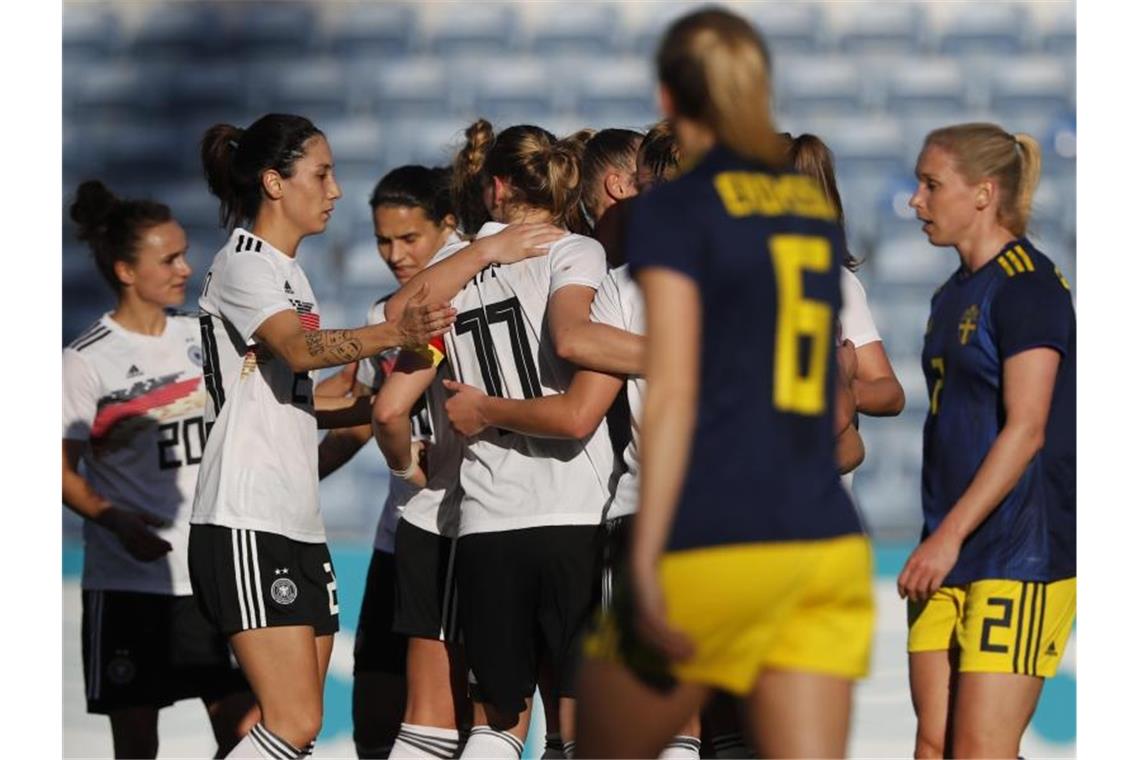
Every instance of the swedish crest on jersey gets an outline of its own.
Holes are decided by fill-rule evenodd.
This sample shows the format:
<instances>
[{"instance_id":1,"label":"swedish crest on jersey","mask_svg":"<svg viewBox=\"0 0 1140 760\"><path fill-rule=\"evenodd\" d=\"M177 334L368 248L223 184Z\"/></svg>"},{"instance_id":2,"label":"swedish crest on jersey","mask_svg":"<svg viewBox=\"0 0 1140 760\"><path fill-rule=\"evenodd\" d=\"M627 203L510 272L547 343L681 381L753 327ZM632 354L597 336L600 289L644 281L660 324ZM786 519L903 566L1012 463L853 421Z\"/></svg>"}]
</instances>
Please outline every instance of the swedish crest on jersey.
<instances>
[{"instance_id":1,"label":"swedish crest on jersey","mask_svg":"<svg viewBox=\"0 0 1140 760\"><path fill-rule=\"evenodd\" d=\"M976 305L970 305L963 313L958 325L958 329L960 344L964 346L968 343L971 336L976 332L978 324L978 319L980 315L980 308Z\"/></svg>"}]
</instances>

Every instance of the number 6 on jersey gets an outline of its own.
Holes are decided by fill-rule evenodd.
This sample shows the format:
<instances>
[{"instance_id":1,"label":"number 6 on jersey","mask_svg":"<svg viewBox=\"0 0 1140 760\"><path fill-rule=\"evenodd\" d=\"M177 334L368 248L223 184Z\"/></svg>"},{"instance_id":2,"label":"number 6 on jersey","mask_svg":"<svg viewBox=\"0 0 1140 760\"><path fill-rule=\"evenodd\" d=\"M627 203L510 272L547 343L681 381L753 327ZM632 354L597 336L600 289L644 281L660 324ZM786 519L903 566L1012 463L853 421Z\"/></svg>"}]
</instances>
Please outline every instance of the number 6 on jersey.
<instances>
[{"instance_id":1,"label":"number 6 on jersey","mask_svg":"<svg viewBox=\"0 0 1140 760\"><path fill-rule=\"evenodd\" d=\"M822 414L826 405L825 382L833 317L833 310L829 304L803 296L803 271L826 273L831 265L832 253L829 241L821 236L774 235L770 240L770 250L776 275L778 303L773 384L774 388L773 406L782 411L814 416ZM808 338L810 345L806 373L800 374L799 345L802 338Z\"/></svg>"}]
</instances>

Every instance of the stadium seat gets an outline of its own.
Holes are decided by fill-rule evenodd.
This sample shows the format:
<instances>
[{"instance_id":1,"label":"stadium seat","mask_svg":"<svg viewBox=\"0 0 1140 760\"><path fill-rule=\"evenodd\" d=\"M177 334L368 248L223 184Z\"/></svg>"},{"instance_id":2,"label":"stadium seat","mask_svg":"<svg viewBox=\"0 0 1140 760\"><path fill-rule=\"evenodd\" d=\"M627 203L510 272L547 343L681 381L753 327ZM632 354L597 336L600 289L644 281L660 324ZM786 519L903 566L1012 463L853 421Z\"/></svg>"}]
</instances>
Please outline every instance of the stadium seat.
<instances>
[{"instance_id":1,"label":"stadium seat","mask_svg":"<svg viewBox=\"0 0 1140 760\"><path fill-rule=\"evenodd\" d=\"M812 56L802 56L794 58L785 58L783 64L774 69L776 108L782 113L797 117L818 116L853 116L865 112L865 78L850 57L835 56L823 58Z\"/></svg>"},{"instance_id":2,"label":"stadium seat","mask_svg":"<svg viewBox=\"0 0 1140 760\"><path fill-rule=\"evenodd\" d=\"M118 17L110 5L103 3L64 3L62 16L63 28L63 59L70 62L106 60L117 52L122 41L122 36Z\"/></svg>"},{"instance_id":3,"label":"stadium seat","mask_svg":"<svg viewBox=\"0 0 1140 760\"><path fill-rule=\"evenodd\" d=\"M449 55L486 55L507 52L515 46L517 31L516 7L502 3L466 3L462 4L448 4L434 26L427 30L429 48L434 54Z\"/></svg>"},{"instance_id":4,"label":"stadium seat","mask_svg":"<svg viewBox=\"0 0 1140 760\"><path fill-rule=\"evenodd\" d=\"M164 62L204 60L213 54L225 52L225 46L232 43L227 36L221 9L225 5L217 2L199 2L195 3L165 3L155 4L145 17L135 34L131 46L131 57L137 62Z\"/></svg>"},{"instance_id":5,"label":"stadium seat","mask_svg":"<svg viewBox=\"0 0 1140 760\"><path fill-rule=\"evenodd\" d=\"M330 20L324 46L328 54L349 58L368 57L395 57L407 53L416 47L417 37L414 14L411 7L397 3L354 2L347 4L337 4L335 16Z\"/></svg>"},{"instance_id":6,"label":"stadium seat","mask_svg":"<svg viewBox=\"0 0 1140 760\"><path fill-rule=\"evenodd\" d=\"M1043 53L1055 56L1076 57L1076 21L1075 4L1057 4L1049 9L1055 11L1047 15L1039 29L1040 42Z\"/></svg>"},{"instance_id":7,"label":"stadium seat","mask_svg":"<svg viewBox=\"0 0 1140 760\"><path fill-rule=\"evenodd\" d=\"M979 54L989 56L1001 56L1018 55L1026 50L1028 43L1026 32L1027 20L1024 8L1013 3L983 2L956 3L946 9L947 15L938 32L937 50L946 55L964 55Z\"/></svg>"},{"instance_id":8,"label":"stadium seat","mask_svg":"<svg viewBox=\"0 0 1140 760\"><path fill-rule=\"evenodd\" d=\"M227 3L225 7L228 37L227 53L234 58L248 60L268 60L286 58L302 58L310 54L314 42L317 16L313 5L300 2L270 2L266 0L257 0L253 2Z\"/></svg>"},{"instance_id":9,"label":"stadium seat","mask_svg":"<svg viewBox=\"0 0 1140 760\"><path fill-rule=\"evenodd\" d=\"M957 254L951 249L933 247L921 230L921 226L916 221L909 227L897 226L891 236L884 239L878 244L869 262L873 268L876 282L881 286L912 286L923 292L932 293L959 265Z\"/></svg>"},{"instance_id":10,"label":"stadium seat","mask_svg":"<svg viewBox=\"0 0 1140 760\"><path fill-rule=\"evenodd\" d=\"M968 82L963 69L957 61L951 58L931 58L902 61L885 74L886 110L898 118L916 115L932 118L940 116L950 120L968 108Z\"/></svg>"},{"instance_id":11,"label":"stadium seat","mask_svg":"<svg viewBox=\"0 0 1140 760\"><path fill-rule=\"evenodd\" d=\"M556 111L556 98L569 89L552 80L552 75L540 57L500 57L452 60L451 75L462 103L469 103L474 112L493 121L540 121Z\"/></svg>"},{"instance_id":12,"label":"stadium seat","mask_svg":"<svg viewBox=\"0 0 1140 760\"><path fill-rule=\"evenodd\" d=\"M816 53L821 51L820 29L821 25L821 14L818 5L803 3L766 2L748 4L741 9L761 32L775 61L774 68L778 74L784 56Z\"/></svg>"},{"instance_id":13,"label":"stadium seat","mask_svg":"<svg viewBox=\"0 0 1140 760\"><path fill-rule=\"evenodd\" d=\"M887 116L869 117L829 118L814 118L808 121L808 131L812 131L827 143L835 155L837 172L846 175L858 172L888 176L907 173L914 161L899 154L902 141L902 130L900 124Z\"/></svg>"},{"instance_id":14,"label":"stadium seat","mask_svg":"<svg viewBox=\"0 0 1140 760\"><path fill-rule=\"evenodd\" d=\"M867 419L862 428L866 451L865 463L855 472L855 488L861 514L868 523L872 534L881 539L887 534L899 538L904 536L910 544L916 543L922 523L921 502L921 470L922 440L921 423L905 424L901 421ZM907 410L915 409L920 421L927 408L925 386L919 395L907 394Z\"/></svg>"},{"instance_id":15,"label":"stadium seat","mask_svg":"<svg viewBox=\"0 0 1140 760\"><path fill-rule=\"evenodd\" d=\"M672 22L694 9L691 3L682 2L674 0L653 0L652 2L630 3L627 7L631 14L626 18L627 40L626 48L636 55L648 60L654 55L665 31Z\"/></svg>"},{"instance_id":16,"label":"stadium seat","mask_svg":"<svg viewBox=\"0 0 1140 760\"><path fill-rule=\"evenodd\" d=\"M350 109L350 96L348 76L345 66L337 60L301 61L260 65L254 68L256 85L252 89L259 94L260 107L266 112L279 112L300 114L318 122L347 115Z\"/></svg>"},{"instance_id":17,"label":"stadium seat","mask_svg":"<svg viewBox=\"0 0 1140 760\"><path fill-rule=\"evenodd\" d=\"M922 16L919 6L900 3L839 3L826 6L829 37L834 40L836 48L845 53L875 54L888 53L916 53L924 46Z\"/></svg>"},{"instance_id":18,"label":"stadium seat","mask_svg":"<svg viewBox=\"0 0 1140 760\"><path fill-rule=\"evenodd\" d=\"M371 117L358 117L345 119L330 119L318 124L326 136L333 153L337 174L341 177L353 176L378 177L377 173L383 161L384 153L383 122Z\"/></svg>"},{"instance_id":19,"label":"stadium seat","mask_svg":"<svg viewBox=\"0 0 1140 760\"><path fill-rule=\"evenodd\" d=\"M656 105L655 76L650 62L642 58L632 57L621 57L587 61L559 62L552 66L553 71L564 72L572 78L572 86L576 95L576 111L588 120L595 120L606 125L616 116L618 122L632 114L637 117L636 123L643 124L656 119L657 110Z\"/></svg>"},{"instance_id":20,"label":"stadium seat","mask_svg":"<svg viewBox=\"0 0 1140 760\"><path fill-rule=\"evenodd\" d=\"M172 65L154 65L142 66L124 62L114 64L66 65L63 86L64 112L73 123L89 126L101 122L115 124L149 122L167 110L176 74L176 67Z\"/></svg>"},{"instance_id":21,"label":"stadium seat","mask_svg":"<svg viewBox=\"0 0 1140 760\"><path fill-rule=\"evenodd\" d=\"M991 69L989 92L990 108L1000 116L1050 116L1071 111L1074 106L1074 88L1066 65L1057 59L1048 57L1030 57L1011 60Z\"/></svg>"},{"instance_id":22,"label":"stadium seat","mask_svg":"<svg viewBox=\"0 0 1140 760\"><path fill-rule=\"evenodd\" d=\"M438 117L451 111L454 85L446 62L436 57L423 56L387 60L378 58L359 59L351 65L351 86L360 90L358 100L366 104L368 112L378 118Z\"/></svg>"},{"instance_id":23,"label":"stadium seat","mask_svg":"<svg viewBox=\"0 0 1140 760\"><path fill-rule=\"evenodd\" d=\"M344 264L343 276L345 281L359 287L369 287L378 291L385 288L395 289L396 285L390 270L385 266L379 256L375 240L371 238L355 240L347 249ZM384 294L377 292L377 298ZM355 318L362 319L363 309L360 316Z\"/></svg>"},{"instance_id":24,"label":"stadium seat","mask_svg":"<svg viewBox=\"0 0 1140 760\"><path fill-rule=\"evenodd\" d=\"M528 6L527 26L529 31L524 35L527 39L526 49L535 55L545 57L559 54L604 55L613 49L620 20L617 6L606 3L535 3Z\"/></svg>"},{"instance_id":25,"label":"stadium seat","mask_svg":"<svg viewBox=\"0 0 1140 760\"><path fill-rule=\"evenodd\" d=\"M221 121L233 123L239 114L248 111L251 97L246 77L234 76L234 67L228 63L182 67L175 73L171 103L181 115L191 114L194 123L207 125Z\"/></svg>"},{"instance_id":26,"label":"stadium seat","mask_svg":"<svg viewBox=\"0 0 1140 760\"><path fill-rule=\"evenodd\" d=\"M384 171L405 164L422 164L428 166L449 165L464 141L464 131L474 121L474 117L468 118L459 117L442 120L406 120L392 121L386 130ZM492 124L497 129L510 124Z\"/></svg>"}]
</instances>

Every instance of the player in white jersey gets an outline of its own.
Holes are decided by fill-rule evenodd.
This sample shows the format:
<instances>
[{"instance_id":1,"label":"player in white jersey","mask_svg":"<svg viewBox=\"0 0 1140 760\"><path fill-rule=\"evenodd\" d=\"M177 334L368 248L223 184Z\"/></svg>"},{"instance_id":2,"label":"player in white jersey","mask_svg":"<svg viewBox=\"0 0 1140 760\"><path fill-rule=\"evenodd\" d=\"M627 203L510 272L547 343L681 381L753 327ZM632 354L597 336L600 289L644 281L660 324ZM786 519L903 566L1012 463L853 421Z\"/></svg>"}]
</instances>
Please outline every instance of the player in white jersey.
<instances>
[{"instance_id":1,"label":"player in white jersey","mask_svg":"<svg viewBox=\"0 0 1140 760\"><path fill-rule=\"evenodd\" d=\"M228 752L256 717L248 684L231 662L224 638L205 620L192 597L187 562L190 505L206 436L201 346L196 318L166 313L183 303L190 270L186 257L186 235L165 205L148 201L118 199L97 180L80 185L70 214L93 253L99 270L116 293L117 305L63 350L63 502L84 518L83 621L83 656L88 712L109 715L116 757L156 757L159 709L181 699L200 697L206 706L221 753Z\"/></svg>"},{"instance_id":2,"label":"player in white jersey","mask_svg":"<svg viewBox=\"0 0 1140 760\"><path fill-rule=\"evenodd\" d=\"M317 428L353 425L367 419L368 400L313 398L311 371L367 358L393 346L418 346L452 322L451 309L415 306L402 321L347 330L320 330L320 311L308 279L295 258L301 238L323 232L341 191L334 178L332 154L324 135L304 117L270 113L243 130L226 124L209 128L202 142L202 159L210 189L221 201L222 219L233 230L230 239L214 258L199 300L208 401L206 419L214 423L202 459L194 505L189 546L191 582L208 615L227 636L261 706L262 720L233 751L233 757L299 757L310 750L321 725L323 684L338 623L336 584L317 499Z\"/></svg>"},{"instance_id":3,"label":"player in white jersey","mask_svg":"<svg viewBox=\"0 0 1140 760\"><path fill-rule=\"evenodd\" d=\"M426 746L457 754L460 727L470 724L470 708L466 696L466 674L457 637L452 555L458 519L458 468L462 449L442 414L440 391L433 384L413 412L412 425L419 466L407 480L391 474L388 493L377 527L356 634L353 674L353 727L358 758L397 756ZM411 165L392 170L378 182L369 199L379 255L401 285L423 269L440 248L460 241L448 191L450 170ZM330 431L319 446L319 471L322 478L349 460L373 436L369 424ZM393 350L358 362L353 395L366 396L379 390L397 355ZM367 324L383 323L385 296L370 307Z\"/></svg>"},{"instance_id":4,"label":"player in white jersey","mask_svg":"<svg viewBox=\"0 0 1140 760\"><path fill-rule=\"evenodd\" d=\"M604 427L569 442L535 438L492 429L468 442L460 476L463 492L457 559L461 622L476 704L474 727L463 756L518 757L526 734L540 656L551 663L565 715L571 711L575 640L595 597L598 526L609 498L614 456ZM560 357L559 341L567 317L588 304L605 274L604 252L595 240L570 234L551 244L549 254L507 266L470 267L475 255L455 245L439 252L436 265L414 278L404 291L427 282L435 298L459 291L453 302L461 313L454 329L434 344L433 362L446 354L455 376L492 394L521 399L557 394L567 389L575 368ZM466 226L478 230L476 245L504 228L504 222L542 221L580 229L578 146L559 141L540 127L515 126L496 135L482 119L467 130L467 143L455 163L458 204ZM434 366L421 367L423 360L403 351L396 370L377 397L374 428L390 466L399 471L412 465L406 411L435 375Z\"/></svg>"}]
</instances>

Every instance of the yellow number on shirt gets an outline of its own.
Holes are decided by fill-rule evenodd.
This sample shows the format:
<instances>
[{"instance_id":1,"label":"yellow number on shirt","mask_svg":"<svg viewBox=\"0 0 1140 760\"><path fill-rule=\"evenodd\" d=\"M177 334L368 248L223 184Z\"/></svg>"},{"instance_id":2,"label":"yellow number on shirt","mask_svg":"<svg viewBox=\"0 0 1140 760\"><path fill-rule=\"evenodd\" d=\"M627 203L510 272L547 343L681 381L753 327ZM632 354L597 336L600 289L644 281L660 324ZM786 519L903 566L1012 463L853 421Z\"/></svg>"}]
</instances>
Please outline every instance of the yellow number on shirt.
<instances>
[{"instance_id":1,"label":"yellow number on shirt","mask_svg":"<svg viewBox=\"0 0 1140 760\"><path fill-rule=\"evenodd\" d=\"M944 357L931 357L931 366L938 374L936 381L931 393L930 406L931 415L937 415L939 411L940 394L944 384L945 368Z\"/></svg>"},{"instance_id":2,"label":"yellow number on shirt","mask_svg":"<svg viewBox=\"0 0 1140 760\"><path fill-rule=\"evenodd\" d=\"M833 310L828 303L803 297L803 275L805 271L826 273L833 262L830 242L824 237L793 235L774 235L770 240L770 249L776 275L778 298L776 329L773 404L782 411L815 416L823 413L826 406L825 381L829 352L832 348L830 339L833 323ZM805 374L800 371L799 345L802 338L809 338L809 354Z\"/></svg>"}]
</instances>

